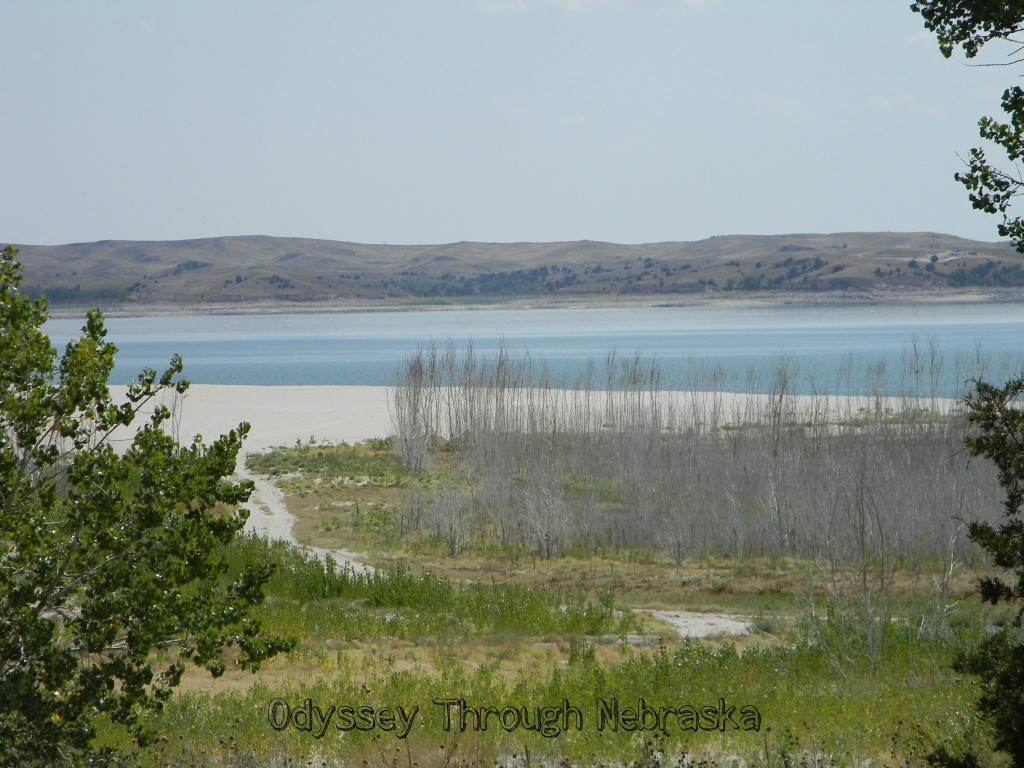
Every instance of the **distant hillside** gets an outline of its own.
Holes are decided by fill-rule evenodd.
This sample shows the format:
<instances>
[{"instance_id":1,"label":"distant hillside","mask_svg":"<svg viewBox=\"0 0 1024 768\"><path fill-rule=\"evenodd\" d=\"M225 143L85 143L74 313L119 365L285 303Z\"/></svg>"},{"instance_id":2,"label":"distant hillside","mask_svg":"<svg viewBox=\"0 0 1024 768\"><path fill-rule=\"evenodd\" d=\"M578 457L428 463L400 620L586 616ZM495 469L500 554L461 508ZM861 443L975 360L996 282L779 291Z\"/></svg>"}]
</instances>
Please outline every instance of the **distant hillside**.
<instances>
[{"instance_id":1,"label":"distant hillside","mask_svg":"<svg viewBox=\"0 0 1024 768\"><path fill-rule=\"evenodd\" d=\"M181 306L311 303L344 305L503 301L516 298L566 299L634 297L665 298L708 293L840 292L869 295L879 292L951 291L969 286L1024 287L1024 258L1005 244L982 243L934 233L841 233L768 236L721 236L700 241L624 245L587 241L556 243L455 243L443 245L395 246L259 236L227 237L178 241L106 241L55 246L19 246L25 269L25 290L47 295L52 305L99 305L108 307Z\"/></svg>"}]
</instances>

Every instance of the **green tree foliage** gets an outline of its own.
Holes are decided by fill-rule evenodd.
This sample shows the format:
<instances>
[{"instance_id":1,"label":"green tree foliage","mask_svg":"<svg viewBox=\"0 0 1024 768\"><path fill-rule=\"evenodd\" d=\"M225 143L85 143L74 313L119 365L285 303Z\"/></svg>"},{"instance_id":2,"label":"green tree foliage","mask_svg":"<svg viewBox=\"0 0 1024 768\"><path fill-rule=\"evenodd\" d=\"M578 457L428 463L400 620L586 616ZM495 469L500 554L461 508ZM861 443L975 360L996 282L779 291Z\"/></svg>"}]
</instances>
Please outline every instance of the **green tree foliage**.
<instances>
[{"instance_id":1,"label":"green tree foliage","mask_svg":"<svg viewBox=\"0 0 1024 768\"><path fill-rule=\"evenodd\" d=\"M974 392L965 399L969 421L977 427L977 433L964 440L973 455L992 459L997 469L1000 483L1006 492L1004 522L997 528L985 522L970 522L968 535L989 553L995 566L1012 571L1014 580L1009 582L997 577L983 578L980 583L981 598L994 604L1004 600L1024 600L1024 520L1020 517L1024 503L1024 412L1020 408L1020 397L1024 389L1024 378L1016 378L999 388L977 380ZM1011 754L1016 766L1024 765L1024 616L1024 606L1015 614L1015 620L966 654L957 666L981 677L982 689L979 705L995 724L997 745Z\"/></svg>"},{"instance_id":2,"label":"green tree foliage","mask_svg":"<svg viewBox=\"0 0 1024 768\"><path fill-rule=\"evenodd\" d=\"M1010 215L1012 199L1024 194L1024 179L1016 165L1024 156L1024 89L1014 85L1002 94L1002 108L1009 121L1004 122L992 117L983 117L979 123L980 136L985 140L993 142L1004 151L1013 170L1004 170L990 163L983 148L975 148L970 151L967 171L956 174L955 178L967 188L973 207L989 213L1002 215L1003 221L997 228L1000 236L1010 238L1019 252L1024 253L1024 218ZM998 40L1008 41L1014 44L1008 64L1020 63L1021 42L1016 36L1024 31L1024 3L1001 0L920 0L911 4L911 9L923 17L926 28L936 33L940 50L948 59L958 47L968 59L974 59L985 45Z\"/></svg>"},{"instance_id":3,"label":"green tree foliage","mask_svg":"<svg viewBox=\"0 0 1024 768\"><path fill-rule=\"evenodd\" d=\"M987 457L995 463L1006 495L1004 523L998 528L977 521L969 526L969 536L990 554L995 565L1014 571L1016 581L1008 583L998 578L983 579L980 586L983 599L993 603L1024 598L1024 522L1020 514L1024 499L1024 413L1018 408L1018 399L1024 388L1024 379L1013 379L1002 388L978 381L974 393L965 398L969 419L979 430L965 442L974 455ZM967 188L973 208L1003 216L997 229L1001 237L1009 237L1018 251L1024 253L1024 218L1010 215L1013 199L1024 194L1024 180L1017 165L1024 156L1024 89L1015 85L1002 93L1002 108L1008 119L1007 123L987 116L979 121L980 136L1003 150L1012 170L1003 170L990 163L983 148L971 149L967 170L954 177ZM1024 641L1024 607L1016 615L1016 621L963 656L958 668L980 676L982 689L979 705L995 726L997 746L1009 752L1015 765L1024 767ZM987 44L1001 40L1013 44L1007 64L1022 63L1020 34L1024 31L1024 3L1001 0L916 0L910 9L922 15L926 28L936 33L941 53L949 58L958 47L967 59L974 59ZM963 274L949 277L965 281L986 276Z\"/></svg>"},{"instance_id":4,"label":"green tree foliage","mask_svg":"<svg viewBox=\"0 0 1024 768\"><path fill-rule=\"evenodd\" d=\"M141 743L147 738L139 716L146 708L159 708L179 682L186 660L205 667L216 677L224 671L226 649L241 667L252 669L290 644L263 632L247 609L261 601L270 568L257 564L240 573L227 573L221 552L245 524L246 511L229 511L249 497L250 485L228 481L248 425L243 424L211 443L180 444L162 429L172 414L165 405L154 405L161 393L186 391L177 356L162 375L146 369L128 389L127 402L115 404L107 387L116 348L106 341L102 314L91 311L80 338L69 343L59 359L42 327L47 317L45 299L32 300L19 290L22 272L13 247L0 250L0 765L77 764L94 750L94 722L101 716L127 727ZM154 662L152 649L172 646L165 662ZM152 413L141 426L132 424L148 404Z\"/></svg>"}]
</instances>

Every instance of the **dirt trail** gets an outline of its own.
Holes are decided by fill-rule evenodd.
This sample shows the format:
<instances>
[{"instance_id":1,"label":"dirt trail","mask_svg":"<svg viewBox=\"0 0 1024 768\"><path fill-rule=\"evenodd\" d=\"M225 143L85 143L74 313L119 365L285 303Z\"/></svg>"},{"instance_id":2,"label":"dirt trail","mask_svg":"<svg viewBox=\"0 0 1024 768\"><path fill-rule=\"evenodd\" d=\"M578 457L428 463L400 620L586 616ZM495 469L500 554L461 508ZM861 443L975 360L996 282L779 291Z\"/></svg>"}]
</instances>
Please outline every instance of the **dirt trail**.
<instances>
[{"instance_id":1,"label":"dirt trail","mask_svg":"<svg viewBox=\"0 0 1024 768\"><path fill-rule=\"evenodd\" d=\"M245 528L273 539L283 539L302 550L313 554L323 560L330 554L339 568L348 566L360 572L373 573L374 568L361 560L362 555L346 550L308 546L297 541L291 532L296 518L288 511L282 491L267 477L250 472L241 462L236 474L254 483L254 490L250 500L250 516ZM647 614L670 625L675 633L682 638L703 638L717 636L746 636L752 626L744 617L693 612L637 609L638 613Z\"/></svg>"},{"instance_id":2,"label":"dirt trail","mask_svg":"<svg viewBox=\"0 0 1024 768\"><path fill-rule=\"evenodd\" d=\"M295 517L288 511L282 492L268 477L252 473L245 467L243 458L236 470L238 477L254 482L254 489L250 499L250 516L246 524L246 530L274 539L282 539L303 551L311 553L321 560L332 557L339 569L347 566L359 572L372 573L376 570L370 565L360 560L361 555L347 550L323 548L305 545L298 542L292 533Z\"/></svg>"},{"instance_id":3,"label":"dirt trail","mask_svg":"<svg viewBox=\"0 0 1024 768\"><path fill-rule=\"evenodd\" d=\"M750 623L745 617L682 611L672 611L639 609L640 611L669 624L681 638L702 638L716 636L746 636L752 627Z\"/></svg>"}]
</instances>

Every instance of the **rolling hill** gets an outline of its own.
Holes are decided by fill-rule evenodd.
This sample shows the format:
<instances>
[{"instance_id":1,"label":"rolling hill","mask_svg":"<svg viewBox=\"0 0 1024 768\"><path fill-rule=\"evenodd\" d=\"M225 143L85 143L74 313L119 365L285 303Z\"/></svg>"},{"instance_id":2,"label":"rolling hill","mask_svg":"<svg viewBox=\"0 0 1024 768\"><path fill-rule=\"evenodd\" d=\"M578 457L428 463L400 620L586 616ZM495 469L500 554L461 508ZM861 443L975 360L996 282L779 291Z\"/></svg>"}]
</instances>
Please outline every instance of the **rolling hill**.
<instances>
[{"instance_id":1,"label":"rolling hill","mask_svg":"<svg viewBox=\"0 0 1024 768\"><path fill-rule=\"evenodd\" d=\"M228 309L270 305L343 307L374 305L397 306L428 303L490 303L521 299L560 301L637 299L658 303L688 296L802 294L863 297L957 292L969 287L1024 289L1024 258L1007 244L978 242L936 233L842 233L759 236L721 236L699 241L626 245L588 241L552 243L454 243L442 245L373 245L321 240L259 236L223 237L176 241L105 241L52 246L20 245L25 271L24 290L47 296L53 307L94 305L125 310L148 308L194 309L214 306Z\"/></svg>"}]
</instances>

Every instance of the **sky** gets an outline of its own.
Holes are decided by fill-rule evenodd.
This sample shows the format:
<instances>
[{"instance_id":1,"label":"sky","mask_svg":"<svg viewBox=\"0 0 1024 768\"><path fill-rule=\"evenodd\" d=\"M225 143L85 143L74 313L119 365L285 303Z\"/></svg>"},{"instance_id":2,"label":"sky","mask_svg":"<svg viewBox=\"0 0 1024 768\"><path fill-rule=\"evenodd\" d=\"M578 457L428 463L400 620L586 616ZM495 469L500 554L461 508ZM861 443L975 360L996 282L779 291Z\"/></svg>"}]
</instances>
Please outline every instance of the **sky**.
<instances>
[{"instance_id":1,"label":"sky","mask_svg":"<svg viewBox=\"0 0 1024 768\"><path fill-rule=\"evenodd\" d=\"M977 119L999 112L1000 95L1020 74L1009 67L970 67L961 59L946 60L906 0L292 0L130 0L25 2L0 0L0 242L52 244L110 239L158 240L256 234L395 244L592 240L626 243L699 240L713 235L870 231L934 231L994 242L998 218L973 211L954 175L977 138Z\"/></svg>"}]
</instances>

